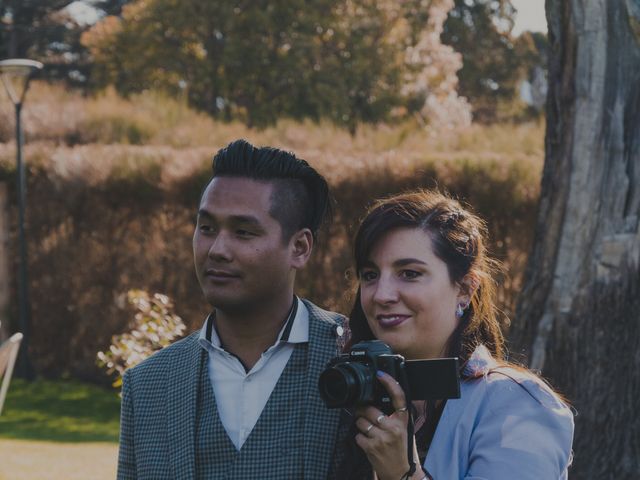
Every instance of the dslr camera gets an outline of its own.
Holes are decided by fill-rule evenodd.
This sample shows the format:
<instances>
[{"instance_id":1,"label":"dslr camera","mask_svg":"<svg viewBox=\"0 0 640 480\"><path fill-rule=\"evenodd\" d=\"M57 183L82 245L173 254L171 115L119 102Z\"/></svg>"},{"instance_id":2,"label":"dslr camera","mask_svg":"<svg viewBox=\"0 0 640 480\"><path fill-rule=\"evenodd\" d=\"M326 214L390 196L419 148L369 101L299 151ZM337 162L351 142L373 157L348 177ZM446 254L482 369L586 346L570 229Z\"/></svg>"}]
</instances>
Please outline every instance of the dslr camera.
<instances>
[{"instance_id":1,"label":"dslr camera","mask_svg":"<svg viewBox=\"0 0 640 480\"><path fill-rule=\"evenodd\" d=\"M377 379L376 372L380 370L392 376L401 386L408 400L428 400L460 398L458 358L444 358L424 360L405 360L403 356L394 353L388 345L378 340L359 342L353 346L350 352L338 356L330 360L320 376L318 385L321 397L329 408L351 408L363 405L373 405L388 415L394 411L391 399L385 388Z\"/></svg>"}]
</instances>

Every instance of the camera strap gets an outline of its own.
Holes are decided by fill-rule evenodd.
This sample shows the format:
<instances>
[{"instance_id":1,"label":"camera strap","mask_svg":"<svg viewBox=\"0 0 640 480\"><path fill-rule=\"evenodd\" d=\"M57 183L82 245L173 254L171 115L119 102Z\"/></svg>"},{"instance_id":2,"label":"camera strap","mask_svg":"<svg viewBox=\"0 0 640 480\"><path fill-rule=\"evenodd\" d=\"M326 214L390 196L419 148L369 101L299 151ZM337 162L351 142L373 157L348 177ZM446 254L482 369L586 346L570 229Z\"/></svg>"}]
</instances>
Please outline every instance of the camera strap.
<instances>
[{"instance_id":1,"label":"camera strap","mask_svg":"<svg viewBox=\"0 0 640 480\"><path fill-rule=\"evenodd\" d=\"M407 408L408 417L407 430L407 457L409 465L409 470L402 476L400 480L407 480L412 477L416 470L416 464L413 456L414 444L414 416L413 411L414 409L410 392L410 388L408 388L408 382L406 376L403 374L404 385L402 385L404 390Z\"/></svg>"},{"instance_id":2,"label":"camera strap","mask_svg":"<svg viewBox=\"0 0 640 480\"><path fill-rule=\"evenodd\" d=\"M408 410L409 415L408 416L407 434L408 438L407 447L407 456L409 465L409 469L403 476L400 480L410 479L416 471L416 464L413 456L414 444L414 432L413 415L410 407Z\"/></svg>"}]
</instances>

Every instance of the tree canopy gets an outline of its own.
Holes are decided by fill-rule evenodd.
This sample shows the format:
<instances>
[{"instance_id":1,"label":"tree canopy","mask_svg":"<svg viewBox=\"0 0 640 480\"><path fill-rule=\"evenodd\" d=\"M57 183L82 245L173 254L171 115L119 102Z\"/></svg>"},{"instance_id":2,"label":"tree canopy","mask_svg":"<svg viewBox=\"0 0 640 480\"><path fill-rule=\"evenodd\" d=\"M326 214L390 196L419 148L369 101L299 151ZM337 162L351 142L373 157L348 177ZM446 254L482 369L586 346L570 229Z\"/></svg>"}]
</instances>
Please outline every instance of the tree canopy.
<instances>
[{"instance_id":1,"label":"tree canopy","mask_svg":"<svg viewBox=\"0 0 640 480\"><path fill-rule=\"evenodd\" d=\"M81 85L87 82L90 66L90 59L85 48L80 44L80 36L88 27L72 15L68 8L75 0L6 0L0 2L0 59L9 58L31 58L45 62L46 71L45 75L50 78L61 78L75 84ZM91 8L95 8L98 14L107 15L119 13L125 0L96 0L91 2Z\"/></svg>"},{"instance_id":2,"label":"tree canopy","mask_svg":"<svg viewBox=\"0 0 640 480\"><path fill-rule=\"evenodd\" d=\"M510 33L515 11L509 0L337 0L275 0L237 1L117 0L81 1L99 11L100 20L94 25L83 24L68 8L72 0L11 0L0 4L0 57L29 57L46 62L46 75L98 90L111 84L123 95L156 88L186 99L189 104L219 119L239 119L255 127L274 123L279 117L325 119L353 130L361 122L389 121L416 115L421 121L442 124L468 124L472 108L475 120L494 121L513 116L520 81L544 61L534 41L525 38L513 39Z\"/></svg>"},{"instance_id":3,"label":"tree canopy","mask_svg":"<svg viewBox=\"0 0 640 480\"><path fill-rule=\"evenodd\" d=\"M510 109L519 92L518 87L521 81L529 77L536 66L546 67L546 59L544 55L546 44L539 34L534 37L527 31L517 39L510 34L514 24L515 9L509 0L455 0L455 6L451 9L441 39L463 55L463 65L458 74L460 80L459 93L468 99L473 106L474 119L482 121L495 121L514 113Z\"/></svg>"}]
</instances>

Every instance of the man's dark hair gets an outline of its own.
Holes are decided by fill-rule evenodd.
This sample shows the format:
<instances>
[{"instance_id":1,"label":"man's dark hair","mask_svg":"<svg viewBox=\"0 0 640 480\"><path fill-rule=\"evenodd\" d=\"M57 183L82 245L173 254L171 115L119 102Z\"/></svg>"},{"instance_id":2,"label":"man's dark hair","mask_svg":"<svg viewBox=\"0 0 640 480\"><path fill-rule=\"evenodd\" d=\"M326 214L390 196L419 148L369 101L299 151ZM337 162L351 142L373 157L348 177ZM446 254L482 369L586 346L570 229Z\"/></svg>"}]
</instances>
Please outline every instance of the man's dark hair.
<instances>
[{"instance_id":1,"label":"man's dark hair","mask_svg":"<svg viewBox=\"0 0 640 480\"><path fill-rule=\"evenodd\" d=\"M295 232L303 228L309 228L315 240L321 225L331 217L331 210L328 183L325 178L321 175L304 160L296 157L293 153L270 147L256 147L241 139L231 143L217 152L213 159L213 172L212 179L219 176L244 177L260 181L267 181L274 184L273 192L271 197L270 214L278 221L282 228L283 240L288 241Z\"/></svg>"}]
</instances>

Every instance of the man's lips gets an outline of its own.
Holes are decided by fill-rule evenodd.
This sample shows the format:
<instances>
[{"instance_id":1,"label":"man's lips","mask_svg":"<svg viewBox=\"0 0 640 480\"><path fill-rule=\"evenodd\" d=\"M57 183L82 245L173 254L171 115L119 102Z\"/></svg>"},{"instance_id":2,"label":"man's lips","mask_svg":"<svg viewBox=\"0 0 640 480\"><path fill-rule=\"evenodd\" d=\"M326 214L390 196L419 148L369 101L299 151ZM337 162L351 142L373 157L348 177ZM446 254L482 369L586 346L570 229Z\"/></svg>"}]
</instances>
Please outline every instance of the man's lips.
<instances>
[{"instance_id":1,"label":"man's lips","mask_svg":"<svg viewBox=\"0 0 640 480\"><path fill-rule=\"evenodd\" d=\"M205 270L205 276L214 280L227 280L241 277L239 274L233 271L218 269L210 268Z\"/></svg>"},{"instance_id":2,"label":"man's lips","mask_svg":"<svg viewBox=\"0 0 640 480\"><path fill-rule=\"evenodd\" d=\"M407 314L380 314L376 315L376 319L379 325L384 328L391 328L399 325L411 317Z\"/></svg>"}]
</instances>

